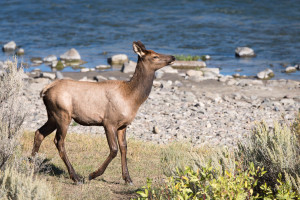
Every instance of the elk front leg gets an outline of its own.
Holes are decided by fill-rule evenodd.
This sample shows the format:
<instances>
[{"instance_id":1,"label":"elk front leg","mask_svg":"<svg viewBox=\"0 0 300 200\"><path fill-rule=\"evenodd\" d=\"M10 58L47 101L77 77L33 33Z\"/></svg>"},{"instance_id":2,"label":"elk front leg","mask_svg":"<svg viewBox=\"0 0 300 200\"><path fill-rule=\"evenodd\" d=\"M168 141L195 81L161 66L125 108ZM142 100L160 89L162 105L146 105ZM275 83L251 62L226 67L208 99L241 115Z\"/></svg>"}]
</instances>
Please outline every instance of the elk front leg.
<instances>
[{"instance_id":1,"label":"elk front leg","mask_svg":"<svg viewBox=\"0 0 300 200\"><path fill-rule=\"evenodd\" d=\"M122 173L122 177L124 181L125 179L125 183L132 185L132 181L130 177L127 165L127 157L126 159L127 149L126 132L126 127L125 127L117 131L118 141L121 155Z\"/></svg>"},{"instance_id":2,"label":"elk front leg","mask_svg":"<svg viewBox=\"0 0 300 200\"><path fill-rule=\"evenodd\" d=\"M70 122L63 123L63 121L58 125L56 135L54 141L55 144L58 150L59 154L61 158L65 164L67 168L71 179L76 183L80 183L84 181L84 180L81 179L76 173L67 156L65 148L64 141L66 136L69 123ZM70 119L69 121L71 121Z\"/></svg>"},{"instance_id":3,"label":"elk front leg","mask_svg":"<svg viewBox=\"0 0 300 200\"><path fill-rule=\"evenodd\" d=\"M110 153L106 160L104 162L99 169L89 175L89 180L91 180L103 174L105 171L110 162L116 157L118 151L117 140L117 131L115 127L111 126L105 126L105 131L108 143L110 149Z\"/></svg>"}]
</instances>

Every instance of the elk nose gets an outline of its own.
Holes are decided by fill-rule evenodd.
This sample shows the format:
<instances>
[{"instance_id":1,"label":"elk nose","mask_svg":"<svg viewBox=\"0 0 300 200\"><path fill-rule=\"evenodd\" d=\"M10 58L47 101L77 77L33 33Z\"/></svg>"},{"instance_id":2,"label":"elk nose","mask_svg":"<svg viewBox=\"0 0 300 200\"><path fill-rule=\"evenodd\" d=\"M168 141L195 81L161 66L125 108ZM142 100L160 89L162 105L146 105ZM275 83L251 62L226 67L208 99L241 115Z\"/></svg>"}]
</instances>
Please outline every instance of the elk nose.
<instances>
[{"instance_id":1,"label":"elk nose","mask_svg":"<svg viewBox=\"0 0 300 200\"><path fill-rule=\"evenodd\" d=\"M172 61L175 61L175 57L173 55L172 57Z\"/></svg>"}]
</instances>

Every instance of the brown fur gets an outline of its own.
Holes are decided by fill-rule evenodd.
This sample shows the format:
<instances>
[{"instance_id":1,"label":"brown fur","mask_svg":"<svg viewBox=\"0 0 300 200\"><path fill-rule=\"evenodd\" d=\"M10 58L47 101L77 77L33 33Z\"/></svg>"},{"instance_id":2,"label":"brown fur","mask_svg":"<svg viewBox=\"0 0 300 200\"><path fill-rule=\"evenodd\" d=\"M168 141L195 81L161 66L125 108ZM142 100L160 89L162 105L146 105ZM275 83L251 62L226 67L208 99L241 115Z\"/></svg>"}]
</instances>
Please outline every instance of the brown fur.
<instances>
[{"instance_id":1,"label":"brown fur","mask_svg":"<svg viewBox=\"0 0 300 200\"><path fill-rule=\"evenodd\" d=\"M33 157L37 153L44 138L55 130L57 130L54 142L62 159L67 167L69 173L72 180L79 183L80 179L68 159L64 146L64 140L66 136L68 127L72 119L81 125L90 126L95 125L104 127L110 150L110 154L99 169L89 175L89 179L93 179L103 174L106 168L113 158L117 155L118 145L120 149L122 165L122 176L126 183L132 183L128 170L126 156L127 151L126 134L126 128L133 120L140 106L148 97L151 91L155 71L169 64L175 60L173 56L158 54L151 50L146 50L144 45L140 42L133 42L133 49L138 55L138 61L135 72L130 81L124 81L112 80L96 83L86 82L82 82L71 80L58 80L46 86L41 92L41 96L47 109L48 121L39 129L35 132L34 144L32 152Z\"/></svg>"}]
</instances>

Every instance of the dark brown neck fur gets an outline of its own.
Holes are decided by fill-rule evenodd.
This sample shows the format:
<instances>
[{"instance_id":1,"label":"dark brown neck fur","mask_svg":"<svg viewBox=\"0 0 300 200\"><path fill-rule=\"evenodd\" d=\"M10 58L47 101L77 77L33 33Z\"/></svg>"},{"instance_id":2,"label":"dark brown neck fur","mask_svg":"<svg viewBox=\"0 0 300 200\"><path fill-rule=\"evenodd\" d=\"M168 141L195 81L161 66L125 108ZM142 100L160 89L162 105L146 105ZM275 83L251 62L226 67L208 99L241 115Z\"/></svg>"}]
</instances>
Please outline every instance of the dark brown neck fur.
<instances>
[{"instance_id":1,"label":"dark brown neck fur","mask_svg":"<svg viewBox=\"0 0 300 200\"><path fill-rule=\"evenodd\" d=\"M144 66L144 64L141 58L138 58L138 61L135 72L134 72L133 76L129 82L128 81L128 85L130 88L130 93L136 102L137 105L141 105L148 97L151 91L151 90L153 83L155 71Z\"/></svg>"}]
</instances>

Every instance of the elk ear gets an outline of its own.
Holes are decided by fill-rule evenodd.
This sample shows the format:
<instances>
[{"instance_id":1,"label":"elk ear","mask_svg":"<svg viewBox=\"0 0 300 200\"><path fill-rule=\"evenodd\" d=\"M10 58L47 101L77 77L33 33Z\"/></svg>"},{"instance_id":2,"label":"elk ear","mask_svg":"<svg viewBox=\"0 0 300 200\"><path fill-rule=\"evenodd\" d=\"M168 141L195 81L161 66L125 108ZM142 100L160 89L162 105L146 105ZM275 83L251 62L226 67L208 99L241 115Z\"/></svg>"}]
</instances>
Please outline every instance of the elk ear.
<instances>
[{"instance_id":1,"label":"elk ear","mask_svg":"<svg viewBox=\"0 0 300 200\"><path fill-rule=\"evenodd\" d=\"M147 50L146 50L144 45L139 41L137 42L133 42L133 48L134 52L140 56L141 57L143 57L146 53Z\"/></svg>"}]
</instances>

